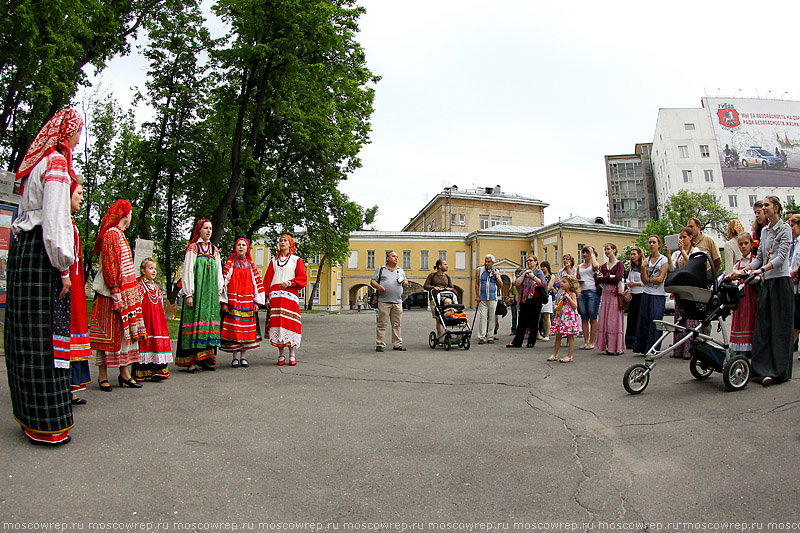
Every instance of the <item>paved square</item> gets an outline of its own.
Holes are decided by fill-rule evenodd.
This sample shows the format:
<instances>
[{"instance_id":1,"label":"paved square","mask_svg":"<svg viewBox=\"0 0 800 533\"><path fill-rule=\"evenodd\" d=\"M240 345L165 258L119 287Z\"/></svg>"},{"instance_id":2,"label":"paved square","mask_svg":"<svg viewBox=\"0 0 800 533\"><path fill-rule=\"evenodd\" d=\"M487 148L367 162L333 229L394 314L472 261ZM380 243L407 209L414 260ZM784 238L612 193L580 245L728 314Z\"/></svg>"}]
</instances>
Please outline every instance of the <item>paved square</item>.
<instances>
[{"instance_id":1,"label":"paved square","mask_svg":"<svg viewBox=\"0 0 800 533\"><path fill-rule=\"evenodd\" d=\"M510 316L502 321L500 342L463 349L430 349L426 341L433 324L429 311L416 310L403 313L403 338L408 351L376 353L374 312L304 315L304 336L296 367L276 367L277 350L266 346L249 356L249 369L231 369L229 355L220 352L217 371L190 375L176 368L168 381L102 394L94 383L83 395L89 405L76 407L72 444L56 449L29 446L12 417L5 365L0 370L0 518L7 530L49 522L101 525L100 531L141 525L173 531L278 530L407 530L551 529L688 530L799 521L798 380L766 389L753 382L743 392L727 393L719 373L702 382L691 378L686 361L660 360L643 395L629 396L622 387L622 372L637 359L629 353L614 357L576 350L573 364L546 363L553 341L528 349L508 349Z\"/></svg>"}]
</instances>

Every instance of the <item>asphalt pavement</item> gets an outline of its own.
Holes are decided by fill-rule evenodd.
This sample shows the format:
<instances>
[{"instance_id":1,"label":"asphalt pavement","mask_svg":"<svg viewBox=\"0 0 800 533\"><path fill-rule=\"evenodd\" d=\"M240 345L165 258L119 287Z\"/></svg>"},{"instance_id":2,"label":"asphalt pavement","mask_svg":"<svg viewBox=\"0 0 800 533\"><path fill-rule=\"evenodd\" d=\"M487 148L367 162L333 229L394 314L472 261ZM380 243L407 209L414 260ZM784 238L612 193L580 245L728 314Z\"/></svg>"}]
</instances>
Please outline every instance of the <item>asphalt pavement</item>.
<instances>
[{"instance_id":1,"label":"asphalt pavement","mask_svg":"<svg viewBox=\"0 0 800 533\"><path fill-rule=\"evenodd\" d=\"M720 373L700 382L692 377L685 360L660 360L643 394L627 395L621 381L626 367L640 360L629 351L620 357L576 350L573 364L548 363L553 340L530 349L508 349L510 316L502 321L500 342L463 349L429 349L427 338L433 324L429 311L415 310L403 313L403 339L408 351L375 352L375 316L372 311L303 315L303 339L296 367L276 367L277 349L264 346L249 356L250 368L232 369L228 354L220 353L217 371L189 374L174 367L170 379L137 390L117 387L112 370L113 393L102 393L94 382L82 395L89 403L76 408L72 443L55 449L29 445L12 417L5 365L0 366L0 530L187 531L406 531L569 530L682 531L800 527L798 436L798 380L765 388L754 382L740 392L726 392Z\"/></svg>"}]
</instances>

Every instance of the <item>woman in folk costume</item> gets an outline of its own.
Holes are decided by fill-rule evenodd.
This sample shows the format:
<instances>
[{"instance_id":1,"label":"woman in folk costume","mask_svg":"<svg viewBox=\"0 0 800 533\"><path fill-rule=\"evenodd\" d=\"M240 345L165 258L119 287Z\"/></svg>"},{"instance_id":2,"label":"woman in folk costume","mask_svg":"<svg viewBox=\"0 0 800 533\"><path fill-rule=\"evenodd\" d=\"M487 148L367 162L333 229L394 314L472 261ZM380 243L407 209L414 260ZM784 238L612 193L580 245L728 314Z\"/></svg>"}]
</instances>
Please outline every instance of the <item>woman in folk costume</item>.
<instances>
[{"instance_id":1,"label":"woman in folk costume","mask_svg":"<svg viewBox=\"0 0 800 533\"><path fill-rule=\"evenodd\" d=\"M203 219L198 222L185 253L180 293L185 299L182 307L178 346L175 359L176 365L186 367L189 373L195 373L198 366L205 370L215 370L216 350L220 343L220 317L219 298L224 288L224 284L219 251L210 241L212 226L210 221Z\"/></svg>"},{"instance_id":2,"label":"woman in folk costume","mask_svg":"<svg viewBox=\"0 0 800 533\"><path fill-rule=\"evenodd\" d=\"M16 174L15 180L21 180L21 212L11 226L16 237L10 249L7 265L7 300L5 316L5 357L14 417L21 425L31 443L57 445L70 442L69 429L73 426L72 407L70 399L70 268L74 261L74 240L70 214L70 182L76 180L71 154L79 139L83 121L76 111L66 108L49 120L36 136Z\"/></svg>"},{"instance_id":3,"label":"woman in folk costume","mask_svg":"<svg viewBox=\"0 0 800 533\"><path fill-rule=\"evenodd\" d=\"M142 302L142 309L147 338L139 342L139 362L133 364L133 376L138 381L160 381L169 377L169 363L173 362L168 327L163 304L163 295L155 280L157 273L157 265L154 259L148 257L141 262L140 275L137 286Z\"/></svg>"},{"instance_id":4,"label":"woman in folk costume","mask_svg":"<svg viewBox=\"0 0 800 533\"><path fill-rule=\"evenodd\" d=\"M118 382L121 387L142 388L130 375L130 365L139 361L138 341L146 339L146 334L136 276L129 245L124 233L132 220L131 204L125 200L118 200L109 207L101 223L93 252L100 257L100 267L93 284L96 295L90 323L90 343L95 352L96 364L99 368L97 380L102 391L111 392L107 372L108 367L119 368Z\"/></svg>"},{"instance_id":5,"label":"woman in folk costume","mask_svg":"<svg viewBox=\"0 0 800 533\"><path fill-rule=\"evenodd\" d=\"M232 353L232 368L250 366L244 355L244 351L258 348L256 311L258 305L265 305L265 292L260 273L255 267L251 255L249 242L242 237L235 241L234 252L227 261L223 270L224 284L224 291L220 298L224 315L221 331L221 349Z\"/></svg>"},{"instance_id":6,"label":"woman in folk costume","mask_svg":"<svg viewBox=\"0 0 800 533\"><path fill-rule=\"evenodd\" d=\"M301 317L298 291L307 285L307 276L304 263L295 253L295 244L293 238L288 235L282 235L279 239L279 252L270 263L266 275L266 285L269 289L269 323L268 334L271 344L279 349L278 365L285 365L285 348L289 346L289 365L296 365L296 349L299 345L301 340Z\"/></svg>"},{"instance_id":7,"label":"woman in folk costume","mask_svg":"<svg viewBox=\"0 0 800 533\"><path fill-rule=\"evenodd\" d=\"M89 360L91 356L91 347L89 342L88 321L86 306L83 252L79 233L73 218L75 262L70 270L71 286L71 324L70 333L71 401L73 405L85 405L87 401L76 396L76 392L85 390L87 385L91 382ZM80 208L83 201L83 186L73 179L70 188L72 192L71 201L71 211L75 214Z\"/></svg>"}]
</instances>

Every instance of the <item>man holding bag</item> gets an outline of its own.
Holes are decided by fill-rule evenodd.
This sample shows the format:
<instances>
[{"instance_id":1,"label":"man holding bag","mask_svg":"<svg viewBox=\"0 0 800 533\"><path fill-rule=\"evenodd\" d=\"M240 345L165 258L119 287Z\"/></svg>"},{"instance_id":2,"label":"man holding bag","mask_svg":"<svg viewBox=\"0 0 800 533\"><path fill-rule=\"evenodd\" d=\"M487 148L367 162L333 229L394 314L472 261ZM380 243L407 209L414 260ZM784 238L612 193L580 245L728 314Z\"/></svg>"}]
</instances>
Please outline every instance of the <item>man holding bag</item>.
<instances>
[{"instance_id":1,"label":"man holding bag","mask_svg":"<svg viewBox=\"0 0 800 533\"><path fill-rule=\"evenodd\" d=\"M403 346L401 334L402 302L403 291L408 285L403 269L398 266L398 255L393 251L388 251L386 258L386 264L377 269L369 284L376 290L378 295L377 312L377 328L376 351L383 352L385 348L385 335L388 321L391 321L392 338L393 350L406 351Z\"/></svg>"}]
</instances>

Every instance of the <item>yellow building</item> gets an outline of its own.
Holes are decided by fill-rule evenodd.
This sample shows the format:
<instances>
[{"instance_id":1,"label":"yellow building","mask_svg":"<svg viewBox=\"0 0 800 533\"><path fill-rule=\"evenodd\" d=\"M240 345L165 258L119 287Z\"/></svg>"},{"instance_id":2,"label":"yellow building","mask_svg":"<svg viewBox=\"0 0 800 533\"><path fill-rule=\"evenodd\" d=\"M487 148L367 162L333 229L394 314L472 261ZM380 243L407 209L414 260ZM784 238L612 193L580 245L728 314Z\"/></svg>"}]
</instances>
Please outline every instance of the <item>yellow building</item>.
<instances>
[{"instance_id":1,"label":"yellow building","mask_svg":"<svg viewBox=\"0 0 800 533\"><path fill-rule=\"evenodd\" d=\"M500 186L461 190L456 186L446 188L429 201L427 205L405 225L402 231L415 232L466 232L488 228L498 225L510 225L540 227L544 225L543 209L549 205L532 197L514 194L503 193Z\"/></svg>"},{"instance_id":2,"label":"yellow building","mask_svg":"<svg viewBox=\"0 0 800 533\"><path fill-rule=\"evenodd\" d=\"M360 231L352 233L350 239L350 255L345 264L323 269L318 293L313 296L314 308L333 310L346 309L355 304L357 298L367 299L370 280L376 269L383 265L388 251L395 251L410 283L407 292L419 290L439 258L447 259L449 267L448 272L460 301L470 306L474 300L474 270L483 265L485 254L493 254L496 259L495 265L503 274L513 280L515 270L525 264L525 258L531 254L550 262L554 271L562 266L561 259L565 252L579 260L581 248L586 245L595 247L600 253L600 261L603 262L602 247L607 242L613 242L620 251L635 240L639 232L623 226L608 224L601 218L572 217L543 227L499 225L471 232L408 232ZM254 242L252 258L265 275L271 252L263 242ZM301 293L301 299L307 303L319 268L319 257L305 258L309 280L307 289Z\"/></svg>"}]
</instances>

